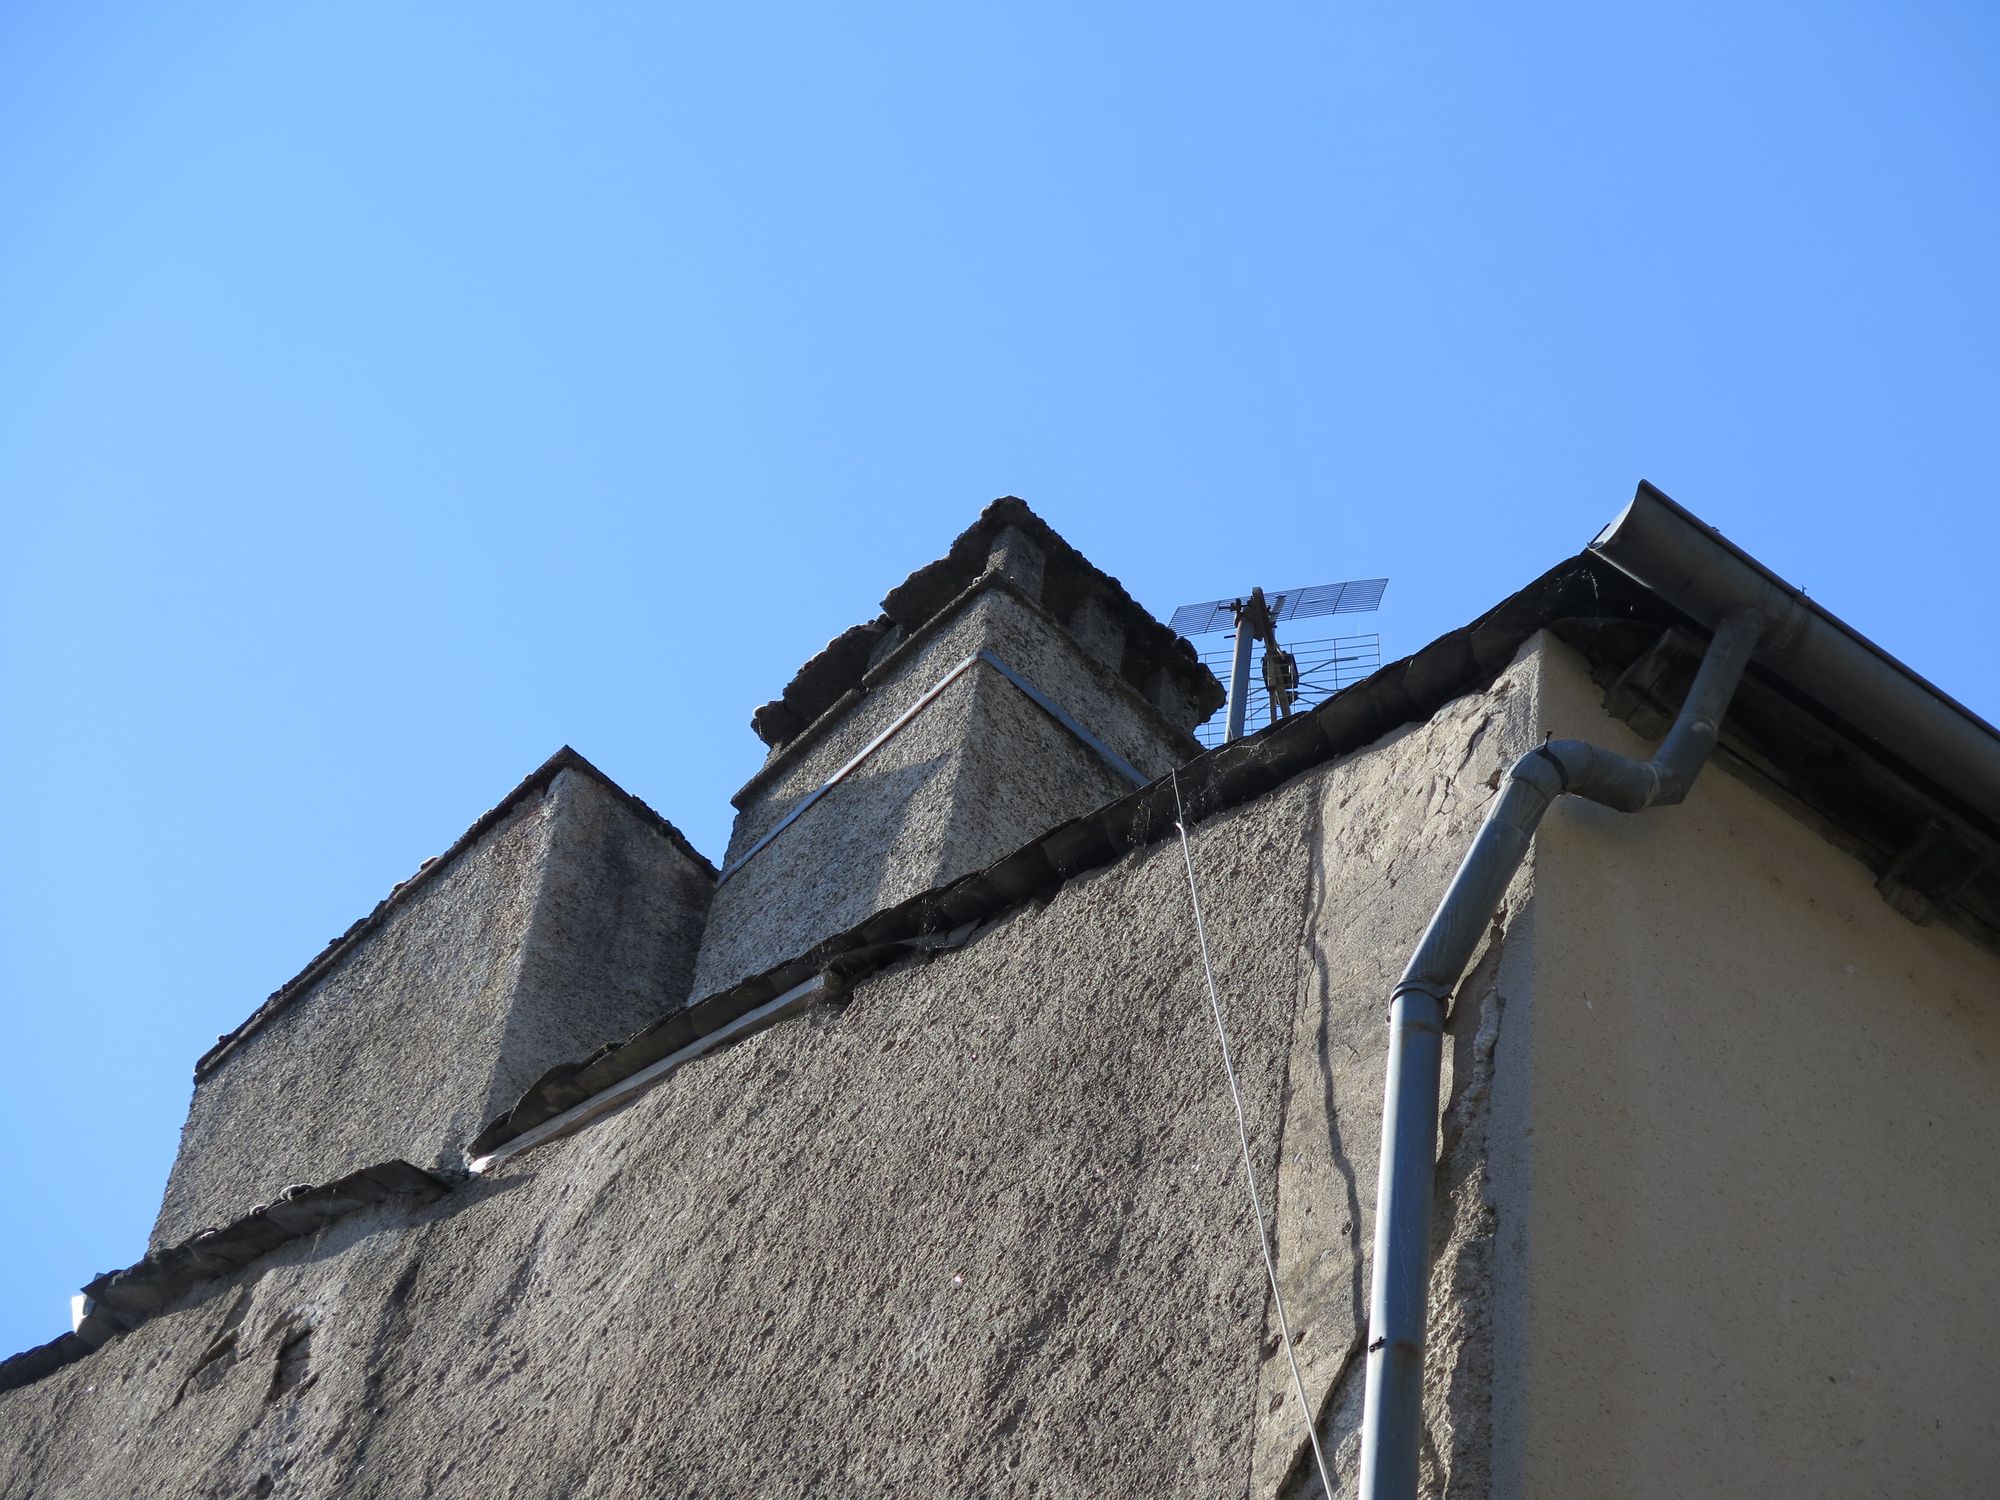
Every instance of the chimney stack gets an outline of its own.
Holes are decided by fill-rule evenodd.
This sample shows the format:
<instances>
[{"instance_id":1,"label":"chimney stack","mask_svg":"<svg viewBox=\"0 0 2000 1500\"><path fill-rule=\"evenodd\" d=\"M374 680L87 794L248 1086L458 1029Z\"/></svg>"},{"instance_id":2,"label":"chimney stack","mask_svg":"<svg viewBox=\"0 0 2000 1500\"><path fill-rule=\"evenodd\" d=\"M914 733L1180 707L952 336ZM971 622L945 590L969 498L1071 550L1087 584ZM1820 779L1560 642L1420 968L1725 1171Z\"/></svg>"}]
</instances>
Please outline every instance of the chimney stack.
<instances>
[{"instance_id":1,"label":"chimney stack","mask_svg":"<svg viewBox=\"0 0 2000 1500\"><path fill-rule=\"evenodd\" d=\"M995 500L939 561L919 570L887 595L878 618L848 630L803 666L779 698L755 711L752 727L771 749L765 765L733 799L738 814L696 970L691 999L725 988L911 897L998 860L1057 824L1088 812L1201 753L1191 731L1221 704L1222 688L1189 646L1134 602L1118 582L1095 568L1017 498Z\"/></svg>"}]
</instances>

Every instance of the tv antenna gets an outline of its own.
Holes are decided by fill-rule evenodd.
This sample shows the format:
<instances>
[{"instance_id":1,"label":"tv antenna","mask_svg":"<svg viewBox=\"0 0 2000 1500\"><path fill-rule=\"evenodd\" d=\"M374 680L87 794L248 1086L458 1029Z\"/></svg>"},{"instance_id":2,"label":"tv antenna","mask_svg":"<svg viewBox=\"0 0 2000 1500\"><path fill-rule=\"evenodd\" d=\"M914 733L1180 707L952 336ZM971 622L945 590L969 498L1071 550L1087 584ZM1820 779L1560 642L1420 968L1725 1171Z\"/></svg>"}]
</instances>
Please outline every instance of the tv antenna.
<instances>
[{"instance_id":1,"label":"tv antenna","mask_svg":"<svg viewBox=\"0 0 2000 1500\"><path fill-rule=\"evenodd\" d=\"M1378 608L1388 580L1378 578L1291 589L1266 596L1262 589L1254 586L1247 597L1216 600L1178 607L1168 625L1186 638L1234 627L1235 641L1228 692L1226 740L1235 740L1244 734L1250 693L1251 642L1260 640L1264 646L1262 669L1274 721L1288 717L1299 690L1299 665L1294 657L1279 646L1274 628L1279 621L1311 617L1371 612Z\"/></svg>"}]
</instances>

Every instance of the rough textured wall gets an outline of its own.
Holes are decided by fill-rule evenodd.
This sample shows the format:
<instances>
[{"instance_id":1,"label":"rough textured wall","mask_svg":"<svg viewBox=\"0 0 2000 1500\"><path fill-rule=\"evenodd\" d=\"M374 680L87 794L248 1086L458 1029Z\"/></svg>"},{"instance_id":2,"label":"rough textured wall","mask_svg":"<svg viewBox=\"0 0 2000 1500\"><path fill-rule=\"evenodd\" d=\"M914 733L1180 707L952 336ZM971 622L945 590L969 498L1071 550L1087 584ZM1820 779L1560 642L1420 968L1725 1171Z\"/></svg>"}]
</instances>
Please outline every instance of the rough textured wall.
<instances>
[{"instance_id":1,"label":"rough textured wall","mask_svg":"<svg viewBox=\"0 0 2000 1500\"><path fill-rule=\"evenodd\" d=\"M1200 748L1191 736L1192 725L1171 722L1049 614L1007 592L993 592L986 608L990 637L984 644L1062 706L1144 775L1152 778L1166 773Z\"/></svg>"},{"instance_id":2,"label":"rough textured wall","mask_svg":"<svg viewBox=\"0 0 2000 1500\"><path fill-rule=\"evenodd\" d=\"M997 672L981 669L976 674L973 709L962 749L960 792L954 799L937 864L943 880L965 871L985 869L1035 836L1130 790L1132 786Z\"/></svg>"},{"instance_id":3,"label":"rough textured wall","mask_svg":"<svg viewBox=\"0 0 2000 1500\"><path fill-rule=\"evenodd\" d=\"M1385 1022L1390 991L1464 855L1504 768L1540 739L1536 658L1526 651L1485 694L1465 698L1313 777L1314 854L1301 995L1290 1047L1288 1096L1275 1202L1276 1258L1303 1379L1338 1492L1350 1494L1357 1476L1366 1322L1388 1034ZM1442 1097L1444 1104L1427 1372L1426 1496L1484 1496L1490 1461L1489 1261L1496 1216L1485 1175L1487 1108L1503 999L1529 982L1525 915L1532 871L1525 869L1452 1009ZM1251 1497L1320 1496L1275 1315L1269 1323L1257 1409Z\"/></svg>"},{"instance_id":4,"label":"rough textured wall","mask_svg":"<svg viewBox=\"0 0 2000 1500\"><path fill-rule=\"evenodd\" d=\"M634 1029L684 996L708 891L708 878L666 835L595 778L566 768L393 906L380 926L363 937L199 1081L154 1232L156 1246L227 1221L295 1182L319 1182L389 1157L456 1166L459 1146L542 1070Z\"/></svg>"},{"instance_id":5,"label":"rough textured wall","mask_svg":"<svg viewBox=\"0 0 2000 1500\"><path fill-rule=\"evenodd\" d=\"M1502 1235L1499 1280L1515 1289L1496 1301L1498 1495L1967 1495L1992 1493L2000 1464L2000 1310L1990 1283L2000 1259L2000 1163L1993 1117L2000 1090L2000 962L1948 931L1911 925L1880 900L1866 871L1740 781L1710 769L1685 805L1630 818L1565 800L1537 839L1535 992L1507 1010L1497 1073L1529 1079L1509 1116L1497 1091L1494 1173L1524 1206L1516 1236ZM1547 727L1635 751L1643 747L1605 714L1576 657L1553 645L1543 690Z\"/></svg>"},{"instance_id":6,"label":"rough textured wall","mask_svg":"<svg viewBox=\"0 0 2000 1500\"><path fill-rule=\"evenodd\" d=\"M1248 1474L1266 1297L1192 931L1179 846L1163 842L1011 916L961 950L865 981L842 1007L804 1015L692 1065L621 1113L512 1163L409 1218L362 1215L281 1251L53 1377L0 1397L5 1497L407 1496L1130 1495L1206 1497L1241 1492ZM1300 975L1312 804L1301 783L1196 830L1196 854L1260 1172L1269 1182Z\"/></svg>"},{"instance_id":7,"label":"rough textured wall","mask_svg":"<svg viewBox=\"0 0 2000 1500\"><path fill-rule=\"evenodd\" d=\"M719 889L691 993L697 997L714 992L856 924L874 912L991 862L1059 823L1109 801L1128 785L988 665L975 665ZM987 587L883 667L881 677L831 723L774 755L771 767L742 794L728 858L733 863L969 654L990 649L1140 770L1155 776L1175 765L1182 750L1165 721L1110 669L1086 653L1049 615L1002 588Z\"/></svg>"},{"instance_id":8,"label":"rough textured wall","mask_svg":"<svg viewBox=\"0 0 2000 1500\"><path fill-rule=\"evenodd\" d=\"M504 1024L548 840L553 803L546 795L525 799L479 842L408 897L382 924L198 1082L153 1235L154 1244L171 1244L274 1198L287 1183L321 1181L368 1163L402 1155L423 1166L449 1159L451 1143L479 1129L499 1030Z\"/></svg>"},{"instance_id":9,"label":"rough textured wall","mask_svg":"<svg viewBox=\"0 0 2000 1500\"><path fill-rule=\"evenodd\" d=\"M608 1040L625 1038L686 998L713 891L712 875L648 819L637 815L621 792L594 777L566 770L551 784L552 830L503 1035L475 1128L511 1106L530 1083L552 1065L584 1056Z\"/></svg>"},{"instance_id":10,"label":"rough textured wall","mask_svg":"<svg viewBox=\"0 0 2000 1500\"><path fill-rule=\"evenodd\" d=\"M976 670L961 675L892 739L718 887L689 998L701 998L808 948L814 942L936 884L931 878L951 822L959 761L970 732L977 679ZM784 778L782 792L760 798L738 817L729 857L734 861L845 760L823 769L802 767ZM950 668L940 654L929 678L900 695L906 706ZM885 722L901 711L863 699L860 709Z\"/></svg>"},{"instance_id":11,"label":"rough textured wall","mask_svg":"<svg viewBox=\"0 0 2000 1500\"><path fill-rule=\"evenodd\" d=\"M0 1399L0 1426L17 1437L0 1471L0 1495L556 1496L841 1494L1262 1496L1300 1493L1301 1430L1274 1332L1194 939L1180 848L1171 838L1007 917L964 948L864 981L850 997L694 1063L620 1113L471 1182L428 1211L360 1216L256 1264L66 1370ZM1353 1359L1376 1169L1383 997L1479 813L1491 775L1536 722L1520 663L1496 690L1196 828L1194 855L1265 1201L1278 1211L1278 1255L1307 1372L1343 1480L1351 1477L1359 1366ZM1432 1493L1477 1494L1487 1450L1486 1271L1494 1220L1482 1186L1484 1108L1501 988L1520 939L1490 946L1455 1018L1432 1366Z\"/></svg>"}]
</instances>

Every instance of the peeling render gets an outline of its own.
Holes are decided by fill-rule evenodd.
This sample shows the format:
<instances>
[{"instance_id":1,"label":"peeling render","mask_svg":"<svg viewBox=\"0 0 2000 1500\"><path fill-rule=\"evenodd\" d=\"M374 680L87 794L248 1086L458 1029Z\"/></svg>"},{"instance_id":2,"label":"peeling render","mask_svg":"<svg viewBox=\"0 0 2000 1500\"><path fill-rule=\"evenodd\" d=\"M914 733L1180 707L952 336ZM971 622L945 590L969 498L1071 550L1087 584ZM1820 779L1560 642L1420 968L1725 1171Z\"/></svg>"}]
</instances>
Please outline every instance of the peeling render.
<instances>
[{"instance_id":1,"label":"peeling render","mask_svg":"<svg viewBox=\"0 0 2000 1500\"><path fill-rule=\"evenodd\" d=\"M1424 1493L1452 1500L1485 1500L1490 1494L1493 1355L1491 1318L1493 1246L1497 1215L1487 1173L1488 1132L1496 1050L1506 1003L1502 976L1510 967L1503 913L1482 956L1460 988L1450 1022L1453 1044L1448 1057L1434 1233L1425 1388L1426 1435Z\"/></svg>"},{"instance_id":2,"label":"peeling render","mask_svg":"<svg viewBox=\"0 0 2000 1500\"><path fill-rule=\"evenodd\" d=\"M1535 646L1529 645L1486 692L1445 705L1428 723L1403 730L1306 778L1314 786L1313 877L1303 929L1306 962L1291 1046L1276 1205L1278 1263L1309 1396L1319 1414L1322 1442L1337 1483L1352 1482L1358 1457L1369 1252L1376 1190L1386 1043L1383 998L1485 811L1491 774L1539 740ZM1257 1435L1249 1491L1254 1500L1320 1494L1274 1319L1269 1323L1256 1412ZM1454 1019L1453 1078L1467 1078L1463 1030L1485 1009L1478 981L1498 964L1498 936L1482 953ZM1456 1150L1476 1157L1484 1148L1483 1131L1466 1115ZM1523 872L1514 900L1524 903L1530 875Z\"/></svg>"}]
</instances>

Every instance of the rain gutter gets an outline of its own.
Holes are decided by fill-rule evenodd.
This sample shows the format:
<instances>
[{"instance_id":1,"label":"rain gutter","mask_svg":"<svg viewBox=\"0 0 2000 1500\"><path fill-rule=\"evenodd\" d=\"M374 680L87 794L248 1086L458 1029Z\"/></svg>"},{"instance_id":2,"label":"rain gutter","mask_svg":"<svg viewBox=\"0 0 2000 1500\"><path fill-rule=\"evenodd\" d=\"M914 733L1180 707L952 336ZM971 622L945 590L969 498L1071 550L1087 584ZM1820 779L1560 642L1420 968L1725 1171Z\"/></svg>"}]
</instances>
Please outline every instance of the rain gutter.
<instances>
[{"instance_id":1,"label":"rain gutter","mask_svg":"<svg viewBox=\"0 0 2000 1500\"><path fill-rule=\"evenodd\" d=\"M1921 777L1940 798L1966 808L1988 824L2000 828L2000 731L1840 621L1656 488L1642 483L1634 500L1593 542L1589 550L1711 631L1727 614L1746 607L1782 614L1784 623L1759 646L1759 666L1839 721L1847 733L1891 764L1899 763ZM1893 727L1893 743L1879 739L1881 727Z\"/></svg>"},{"instance_id":2,"label":"rain gutter","mask_svg":"<svg viewBox=\"0 0 2000 1500\"><path fill-rule=\"evenodd\" d=\"M1870 751L1988 824L2000 824L2000 732L1822 609L1655 488L1642 484L1633 502L1591 544L1590 553L1714 633L1693 685L1657 755L1645 763L1578 741L1552 741L1516 762L1392 996L1377 1220L1374 1243L1359 1495L1365 1500L1414 1500L1418 1487L1441 1050L1448 1003L1547 809L1562 795L1576 795L1629 813L1682 800L1718 740L1721 722L1754 650L1763 679L1831 716ZM1860 726L1894 726L1891 745Z\"/></svg>"}]
</instances>

